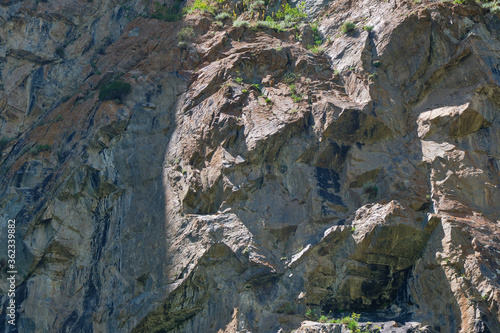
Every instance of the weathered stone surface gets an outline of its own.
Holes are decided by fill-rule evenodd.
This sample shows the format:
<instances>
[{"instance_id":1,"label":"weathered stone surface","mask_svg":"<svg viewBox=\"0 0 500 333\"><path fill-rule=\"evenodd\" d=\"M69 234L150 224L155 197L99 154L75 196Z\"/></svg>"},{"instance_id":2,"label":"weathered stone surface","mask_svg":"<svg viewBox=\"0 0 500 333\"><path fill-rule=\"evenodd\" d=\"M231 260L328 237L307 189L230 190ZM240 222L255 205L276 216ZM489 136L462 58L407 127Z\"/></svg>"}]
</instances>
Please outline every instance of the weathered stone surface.
<instances>
[{"instance_id":1,"label":"weathered stone surface","mask_svg":"<svg viewBox=\"0 0 500 333\"><path fill-rule=\"evenodd\" d=\"M306 310L339 318L361 311L361 328L383 332L500 332L499 238L500 232L500 131L499 18L472 4L361 1L306 2L307 11L318 20L325 52L312 53L305 48L315 39L309 25L282 32L231 26L229 18L220 27L209 13L192 12L179 22L167 22L137 15L154 11L154 4L143 1L95 1L87 2L4 1L0 3L0 121L1 145L0 227L14 217L17 222L18 311L20 332L347 332L346 326L305 321ZM121 101L99 101L99 86L116 78L131 84L131 92ZM194 37L181 46L177 34L185 26L193 27ZM345 35L339 28L348 19L358 27ZM8 302L1 284L0 304ZM5 268L6 254L0 254L0 267Z\"/></svg>"}]
</instances>

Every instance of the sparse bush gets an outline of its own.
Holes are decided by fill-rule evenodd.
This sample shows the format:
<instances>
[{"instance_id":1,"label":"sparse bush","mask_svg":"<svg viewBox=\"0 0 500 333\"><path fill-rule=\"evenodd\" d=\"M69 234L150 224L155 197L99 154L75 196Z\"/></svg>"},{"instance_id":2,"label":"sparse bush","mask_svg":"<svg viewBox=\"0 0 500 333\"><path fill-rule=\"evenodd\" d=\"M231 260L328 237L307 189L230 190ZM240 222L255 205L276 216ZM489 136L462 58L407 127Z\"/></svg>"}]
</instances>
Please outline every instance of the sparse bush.
<instances>
[{"instance_id":1,"label":"sparse bush","mask_svg":"<svg viewBox=\"0 0 500 333\"><path fill-rule=\"evenodd\" d=\"M191 27L183 27L177 34L177 39L180 41L188 41L192 40L193 37L194 39L195 34L193 28Z\"/></svg>"},{"instance_id":2,"label":"sparse bush","mask_svg":"<svg viewBox=\"0 0 500 333\"><path fill-rule=\"evenodd\" d=\"M367 25L363 26L363 30L368 31L366 32L371 32L373 30L373 26L365 26Z\"/></svg>"},{"instance_id":3,"label":"sparse bush","mask_svg":"<svg viewBox=\"0 0 500 333\"><path fill-rule=\"evenodd\" d=\"M264 1L260 0L258 0L254 2L250 5L250 12L257 12L265 8L265 4Z\"/></svg>"},{"instance_id":4,"label":"sparse bush","mask_svg":"<svg viewBox=\"0 0 500 333\"><path fill-rule=\"evenodd\" d=\"M307 309L307 312L306 310L305 316L309 319L313 320L317 319L317 315L314 309Z\"/></svg>"},{"instance_id":5,"label":"sparse bush","mask_svg":"<svg viewBox=\"0 0 500 333\"><path fill-rule=\"evenodd\" d=\"M308 50L309 50L314 53L316 54L318 53L322 53L326 50L325 49L323 46L315 45L314 46L310 45L308 46Z\"/></svg>"},{"instance_id":6,"label":"sparse bush","mask_svg":"<svg viewBox=\"0 0 500 333\"><path fill-rule=\"evenodd\" d=\"M382 61L377 60L373 62L373 66L376 67L380 67L382 63L380 62Z\"/></svg>"},{"instance_id":7,"label":"sparse bush","mask_svg":"<svg viewBox=\"0 0 500 333\"><path fill-rule=\"evenodd\" d=\"M313 23L310 24L310 25L313 35L313 37L315 45L321 45L323 42L319 32L319 23L317 22Z\"/></svg>"},{"instance_id":8,"label":"sparse bush","mask_svg":"<svg viewBox=\"0 0 500 333\"><path fill-rule=\"evenodd\" d=\"M494 0L492 1L488 1L482 4L481 7L489 10L493 13L500 14L500 0Z\"/></svg>"},{"instance_id":9,"label":"sparse bush","mask_svg":"<svg viewBox=\"0 0 500 333\"><path fill-rule=\"evenodd\" d=\"M249 21L243 20L236 20L233 22L233 26L238 27L244 27L246 28L250 26L250 25Z\"/></svg>"},{"instance_id":10,"label":"sparse bush","mask_svg":"<svg viewBox=\"0 0 500 333\"><path fill-rule=\"evenodd\" d=\"M286 84L292 84L298 77L299 76L292 72L287 72L289 73L284 74L283 78L283 82Z\"/></svg>"},{"instance_id":11,"label":"sparse bush","mask_svg":"<svg viewBox=\"0 0 500 333\"><path fill-rule=\"evenodd\" d=\"M226 12L221 12L223 13L219 13L216 17L215 15L215 20L224 21L226 19L230 18L230 14Z\"/></svg>"},{"instance_id":12,"label":"sparse bush","mask_svg":"<svg viewBox=\"0 0 500 333\"><path fill-rule=\"evenodd\" d=\"M256 28L269 28L273 29L274 27L278 25L277 22L271 21L256 21L253 26Z\"/></svg>"},{"instance_id":13,"label":"sparse bush","mask_svg":"<svg viewBox=\"0 0 500 333\"><path fill-rule=\"evenodd\" d=\"M191 13L195 11L195 10L199 10L201 12L205 12L205 11L213 14L215 11L217 9L208 2L204 0L195 0L195 2L190 6L184 8L184 12L187 13Z\"/></svg>"},{"instance_id":14,"label":"sparse bush","mask_svg":"<svg viewBox=\"0 0 500 333\"><path fill-rule=\"evenodd\" d=\"M302 96L293 94L291 96L292 98L295 103L299 103L302 99Z\"/></svg>"},{"instance_id":15,"label":"sparse bush","mask_svg":"<svg viewBox=\"0 0 500 333\"><path fill-rule=\"evenodd\" d=\"M371 79L375 79L379 76L375 73L373 73L369 75L368 78Z\"/></svg>"},{"instance_id":16,"label":"sparse bush","mask_svg":"<svg viewBox=\"0 0 500 333\"><path fill-rule=\"evenodd\" d=\"M278 11L276 14L276 18L279 20L283 20L291 22L297 22L307 17L307 13L305 11L305 2L302 2L299 4L294 8L293 8L287 3L282 6L282 10Z\"/></svg>"},{"instance_id":17,"label":"sparse bush","mask_svg":"<svg viewBox=\"0 0 500 333\"><path fill-rule=\"evenodd\" d=\"M102 84L99 91L99 99L103 101L116 99L121 102L124 97L130 92L131 88L131 84L118 80L117 80Z\"/></svg>"},{"instance_id":18,"label":"sparse bush","mask_svg":"<svg viewBox=\"0 0 500 333\"><path fill-rule=\"evenodd\" d=\"M259 85L260 84L251 84L251 87L258 91L259 93L261 90L261 89Z\"/></svg>"},{"instance_id":19,"label":"sparse bush","mask_svg":"<svg viewBox=\"0 0 500 333\"><path fill-rule=\"evenodd\" d=\"M356 28L356 24L350 21L346 21L342 26L341 28L342 32L346 34L347 33L355 30Z\"/></svg>"},{"instance_id":20,"label":"sparse bush","mask_svg":"<svg viewBox=\"0 0 500 333\"><path fill-rule=\"evenodd\" d=\"M175 0L171 6L167 6L167 4L160 4L159 2L155 2L155 10L151 17L156 19L163 20L169 22L179 21L182 17L182 13L180 11L180 7L182 3L182 0Z\"/></svg>"}]
</instances>

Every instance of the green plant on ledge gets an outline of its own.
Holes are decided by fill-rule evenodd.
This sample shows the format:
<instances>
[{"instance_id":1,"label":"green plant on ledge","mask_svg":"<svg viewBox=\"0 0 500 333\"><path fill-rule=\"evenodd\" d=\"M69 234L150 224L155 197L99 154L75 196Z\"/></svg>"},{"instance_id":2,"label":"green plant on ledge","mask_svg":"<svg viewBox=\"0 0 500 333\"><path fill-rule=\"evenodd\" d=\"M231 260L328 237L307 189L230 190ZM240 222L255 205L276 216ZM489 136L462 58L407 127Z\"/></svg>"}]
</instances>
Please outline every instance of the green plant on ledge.
<instances>
[{"instance_id":1,"label":"green plant on ledge","mask_svg":"<svg viewBox=\"0 0 500 333\"><path fill-rule=\"evenodd\" d=\"M105 83L100 87L99 92L99 100L103 101L107 100L111 100L115 99L121 102L124 97L129 93L131 89L131 84L119 80L109 82Z\"/></svg>"},{"instance_id":2,"label":"green plant on ledge","mask_svg":"<svg viewBox=\"0 0 500 333\"><path fill-rule=\"evenodd\" d=\"M342 26L341 29L344 34L346 34L355 30L356 28L356 24L350 21L346 21Z\"/></svg>"}]
</instances>

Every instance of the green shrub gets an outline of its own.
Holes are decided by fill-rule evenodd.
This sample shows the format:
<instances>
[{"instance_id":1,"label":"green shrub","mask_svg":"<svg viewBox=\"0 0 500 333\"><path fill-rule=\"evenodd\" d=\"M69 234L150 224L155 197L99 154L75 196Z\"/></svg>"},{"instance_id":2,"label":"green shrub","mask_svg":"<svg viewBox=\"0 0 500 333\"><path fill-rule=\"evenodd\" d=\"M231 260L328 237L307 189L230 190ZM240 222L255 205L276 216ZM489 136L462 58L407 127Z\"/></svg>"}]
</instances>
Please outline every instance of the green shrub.
<instances>
[{"instance_id":1,"label":"green shrub","mask_svg":"<svg viewBox=\"0 0 500 333\"><path fill-rule=\"evenodd\" d=\"M293 94L291 96L292 98L295 103L299 103L302 99L302 96Z\"/></svg>"},{"instance_id":2,"label":"green shrub","mask_svg":"<svg viewBox=\"0 0 500 333\"><path fill-rule=\"evenodd\" d=\"M326 50L325 49L323 46L313 45L315 46L309 45L308 47L308 51L309 50L314 53L316 54L318 53L322 53Z\"/></svg>"},{"instance_id":3,"label":"green shrub","mask_svg":"<svg viewBox=\"0 0 500 333\"><path fill-rule=\"evenodd\" d=\"M256 21L253 26L256 28L269 28L274 29L278 24L277 22L271 21Z\"/></svg>"},{"instance_id":4,"label":"green shrub","mask_svg":"<svg viewBox=\"0 0 500 333\"><path fill-rule=\"evenodd\" d=\"M118 80L113 81L102 84L99 91L99 99L103 101L116 99L120 101L130 92L131 88L131 84Z\"/></svg>"},{"instance_id":5,"label":"green shrub","mask_svg":"<svg viewBox=\"0 0 500 333\"><path fill-rule=\"evenodd\" d=\"M258 91L259 93L261 90L261 89L259 85L260 84L251 84L251 87Z\"/></svg>"},{"instance_id":6,"label":"green shrub","mask_svg":"<svg viewBox=\"0 0 500 333\"><path fill-rule=\"evenodd\" d=\"M188 41L192 40L193 37L194 39L195 34L193 28L191 27L183 27L177 34L177 39L180 41Z\"/></svg>"},{"instance_id":7,"label":"green shrub","mask_svg":"<svg viewBox=\"0 0 500 333\"><path fill-rule=\"evenodd\" d=\"M315 22L310 24L311 29L313 34L313 37L315 45L321 45L323 42L319 32L319 23L317 22Z\"/></svg>"},{"instance_id":8,"label":"green shrub","mask_svg":"<svg viewBox=\"0 0 500 333\"><path fill-rule=\"evenodd\" d=\"M180 8L183 0L175 0L173 4L169 6L166 4L160 4L159 2L155 2L155 10L151 17L157 19L169 22L173 22L182 19L182 13L180 12Z\"/></svg>"},{"instance_id":9,"label":"green shrub","mask_svg":"<svg viewBox=\"0 0 500 333\"><path fill-rule=\"evenodd\" d=\"M245 27L245 28L250 26L250 25L249 21L243 20L236 20L233 22L233 26L238 27Z\"/></svg>"},{"instance_id":10,"label":"green shrub","mask_svg":"<svg viewBox=\"0 0 500 333\"><path fill-rule=\"evenodd\" d=\"M355 30L356 28L356 24L350 21L346 21L342 26L341 29L343 33L347 33Z\"/></svg>"},{"instance_id":11,"label":"green shrub","mask_svg":"<svg viewBox=\"0 0 500 333\"><path fill-rule=\"evenodd\" d=\"M267 104L272 104L272 99L270 98L266 98L265 101Z\"/></svg>"},{"instance_id":12,"label":"green shrub","mask_svg":"<svg viewBox=\"0 0 500 333\"><path fill-rule=\"evenodd\" d=\"M305 312L305 316L309 319L314 320L317 318L317 315L314 309L307 309L306 314Z\"/></svg>"},{"instance_id":13,"label":"green shrub","mask_svg":"<svg viewBox=\"0 0 500 333\"><path fill-rule=\"evenodd\" d=\"M373 66L376 67L380 67L382 63L380 62L382 61L377 60L373 62Z\"/></svg>"},{"instance_id":14,"label":"green shrub","mask_svg":"<svg viewBox=\"0 0 500 333\"><path fill-rule=\"evenodd\" d=\"M365 26L367 25L363 26L363 30L368 31L366 32L371 32L373 30L373 26Z\"/></svg>"},{"instance_id":15,"label":"green shrub","mask_svg":"<svg viewBox=\"0 0 500 333\"><path fill-rule=\"evenodd\" d=\"M265 8L265 4L264 1L260 0L258 0L254 2L250 5L250 12L257 12Z\"/></svg>"},{"instance_id":16,"label":"green shrub","mask_svg":"<svg viewBox=\"0 0 500 333\"><path fill-rule=\"evenodd\" d=\"M225 21L223 20L230 18L230 14L226 12L221 12L223 13L219 13L216 17L215 15L215 20L221 21Z\"/></svg>"},{"instance_id":17,"label":"green shrub","mask_svg":"<svg viewBox=\"0 0 500 333\"><path fill-rule=\"evenodd\" d=\"M292 72L287 72L289 73L284 74L283 78L283 82L286 84L291 84L295 82L295 81L298 77L299 76Z\"/></svg>"},{"instance_id":18,"label":"green shrub","mask_svg":"<svg viewBox=\"0 0 500 333\"><path fill-rule=\"evenodd\" d=\"M301 2L300 4L294 8L293 8L287 3L283 5L282 4L282 9L276 13L276 18L279 20L283 20L291 22L296 22L300 21L305 18L307 18L307 14L305 11L305 2Z\"/></svg>"},{"instance_id":19,"label":"green shrub","mask_svg":"<svg viewBox=\"0 0 500 333\"><path fill-rule=\"evenodd\" d=\"M205 12L205 11L213 14L215 11L217 9L208 2L204 0L195 0L195 3L194 3L190 6L184 8L184 12L187 13L191 13L195 11L195 10L199 10L201 12Z\"/></svg>"},{"instance_id":20,"label":"green shrub","mask_svg":"<svg viewBox=\"0 0 500 333\"><path fill-rule=\"evenodd\" d=\"M500 14L500 0L494 0L492 1L487 1L481 5L482 7L482 8L490 10L493 13Z\"/></svg>"}]
</instances>

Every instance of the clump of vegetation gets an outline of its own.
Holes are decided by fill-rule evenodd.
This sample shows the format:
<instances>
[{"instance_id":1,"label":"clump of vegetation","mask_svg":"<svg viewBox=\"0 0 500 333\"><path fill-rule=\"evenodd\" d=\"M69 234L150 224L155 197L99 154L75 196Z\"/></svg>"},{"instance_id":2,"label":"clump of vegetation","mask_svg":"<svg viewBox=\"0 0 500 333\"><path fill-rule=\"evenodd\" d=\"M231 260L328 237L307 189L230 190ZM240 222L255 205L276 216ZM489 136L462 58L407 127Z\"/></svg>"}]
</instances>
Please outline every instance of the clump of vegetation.
<instances>
[{"instance_id":1,"label":"clump of vegetation","mask_svg":"<svg viewBox=\"0 0 500 333\"><path fill-rule=\"evenodd\" d=\"M266 98L265 101L267 104L272 104L272 99L270 98Z\"/></svg>"},{"instance_id":2,"label":"clump of vegetation","mask_svg":"<svg viewBox=\"0 0 500 333\"><path fill-rule=\"evenodd\" d=\"M291 96L292 98L295 103L299 103L302 99L302 96L293 94Z\"/></svg>"},{"instance_id":3,"label":"clump of vegetation","mask_svg":"<svg viewBox=\"0 0 500 333\"><path fill-rule=\"evenodd\" d=\"M243 80L244 79L239 76L234 79L237 84L242 84Z\"/></svg>"},{"instance_id":4,"label":"clump of vegetation","mask_svg":"<svg viewBox=\"0 0 500 333\"><path fill-rule=\"evenodd\" d=\"M260 88L259 84L251 84L251 87L258 91L259 92L261 92L261 88Z\"/></svg>"},{"instance_id":5,"label":"clump of vegetation","mask_svg":"<svg viewBox=\"0 0 500 333\"><path fill-rule=\"evenodd\" d=\"M283 5L282 6L282 10L278 11L276 14L276 19L281 20L293 22L298 22L302 20L303 19L307 18L307 14L305 11L305 2L301 2L298 6L293 8L287 3Z\"/></svg>"},{"instance_id":6,"label":"clump of vegetation","mask_svg":"<svg viewBox=\"0 0 500 333\"><path fill-rule=\"evenodd\" d=\"M371 79L375 79L379 76L375 73L373 73L369 75L368 78Z\"/></svg>"},{"instance_id":7,"label":"clump of vegetation","mask_svg":"<svg viewBox=\"0 0 500 333\"><path fill-rule=\"evenodd\" d=\"M356 24L350 21L347 21L343 23L341 29L344 34L354 31L356 28Z\"/></svg>"},{"instance_id":8,"label":"clump of vegetation","mask_svg":"<svg viewBox=\"0 0 500 333\"><path fill-rule=\"evenodd\" d=\"M265 4L264 1L260 0L257 0L252 3L249 8L250 8L250 12L257 12L264 9L265 8Z\"/></svg>"},{"instance_id":9,"label":"clump of vegetation","mask_svg":"<svg viewBox=\"0 0 500 333\"><path fill-rule=\"evenodd\" d=\"M233 22L233 26L238 27L245 27L245 28L250 26L250 25L249 21L243 20L236 20Z\"/></svg>"},{"instance_id":10,"label":"clump of vegetation","mask_svg":"<svg viewBox=\"0 0 500 333\"><path fill-rule=\"evenodd\" d=\"M311 52L316 53L314 54L322 53L326 50L325 49L323 46L317 45L309 45L308 48Z\"/></svg>"},{"instance_id":11,"label":"clump of vegetation","mask_svg":"<svg viewBox=\"0 0 500 333\"><path fill-rule=\"evenodd\" d=\"M50 151L51 149L50 145L37 145L37 146L32 148L30 151L31 154L35 156L43 152Z\"/></svg>"},{"instance_id":12,"label":"clump of vegetation","mask_svg":"<svg viewBox=\"0 0 500 333\"><path fill-rule=\"evenodd\" d=\"M321 45L323 42L319 32L319 24L320 23L316 22L310 25L313 36L315 46L316 45Z\"/></svg>"},{"instance_id":13,"label":"clump of vegetation","mask_svg":"<svg viewBox=\"0 0 500 333\"><path fill-rule=\"evenodd\" d=\"M192 40L193 37L194 39L195 34L193 28L191 27L183 27L177 34L177 39L180 41L188 41Z\"/></svg>"},{"instance_id":14,"label":"clump of vegetation","mask_svg":"<svg viewBox=\"0 0 500 333\"><path fill-rule=\"evenodd\" d=\"M305 315L308 319L315 320L317 319L317 315L314 309L310 309L310 308L306 311Z\"/></svg>"},{"instance_id":15,"label":"clump of vegetation","mask_svg":"<svg viewBox=\"0 0 500 333\"><path fill-rule=\"evenodd\" d=\"M117 100L121 102L124 97L129 93L131 89L131 84L118 80L109 82L105 83L100 87L99 92L99 99L103 101L108 100Z\"/></svg>"},{"instance_id":16,"label":"clump of vegetation","mask_svg":"<svg viewBox=\"0 0 500 333\"><path fill-rule=\"evenodd\" d=\"M377 60L373 62L373 66L376 67L380 67L382 63L380 62L382 61Z\"/></svg>"},{"instance_id":17,"label":"clump of vegetation","mask_svg":"<svg viewBox=\"0 0 500 333\"><path fill-rule=\"evenodd\" d=\"M481 5L483 9L484 8L489 10L493 13L500 14L500 0L493 0L491 1L486 1Z\"/></svg>"},{"instance_id":18,"label":"clump of vegetation","mask_svg":"<svg viewBox=\"0 0 500 333\"><path fill-rule=\"evenodd\" d=\"M307 17L307 13L305 11L305 2L302 2L295 7L291 7L288 3L284 4L280 10L276 14L271 16L267 16L265 20L257 21L254 25L255 28L269 28L273 29L277 31L285 31L297 25L297 23L301 21ZM259 10L262 6L261 1L257 1L251 5L250 10L255 11Z\"/></svg>"},{"instance_id":19,"label":"clump of vegetation","mask_svg":"<svg viewBox=\"0 0 500 333\"><path fill-rule=\"evenodd\" d=\"M360 314L352 313L352 315L344 317L337 319L334 318L330 319L326 316L322 315L318 318L314 310L308 309L305 315L308 319L317 320L322 323L334 323L346 325L352 333L367 333L371 330L361 329L359 325ZM380 328L376 326L376 330L379 332Z\"/></svg>"},{"instance_id":20,"label":"clump of vegetation","mask_svg":"<svg viewBox=\"0 0 500 333\"><path fill-rule=\"evenodd\" d=\"M284 74L283 78L283 82L286 84L291 84L295 82L295 81L298 77L299 76L292 72L287 72L289 73Z\"/></svg>"},{"instance_id":21,"label":"clump of vegetation","mask_svg":"<svg viewBox=\"0 0 500 333\"><path fill-rule=\"evenodd\" d=\"M368 31L366 32L370 32L372 31L374 27L373 26L369 26L365 25L364 27L363 25L363 30Z\"/></svg>"},{"instance_id":22,"label":"clump of vegetation","mask_svg":"<svg viewBox=\"0 0 500 333\"><path fill-rule=\"evenodd\" d=\"M153 18L169 22L173 22L182 19L182 14L180 10L182 2L182 0L176 0L168 7L166 3L160 4L159 2L155 2L155 9L153 14L151 14L151 18Z\"/></svg>"},{"instance_id":23,"label":"clump of vegetation","mask_svg":"<svg viewBox=\"0 0 500 333\"><path fill-rule=\"evenodd\" d=\"M197 10L203 13L204 12L215 13L216 9L216 7L212 6L210 2L203 0L195 0L195 2L191 5L187 7L185 7L183 11L188 14L193 12Z\"/></svg>"},{"instance_id":24,"label":"clump of vegetation","mask_svg":"<svg viewBox=\"0 0 500 333\"><path fill-rule=\"evenodd\" d=\"M230 14L226 12L222 12L215 16L215 20L221 21L225 21L223 20L230 18Z\"/></svg>"}]
</instances>

